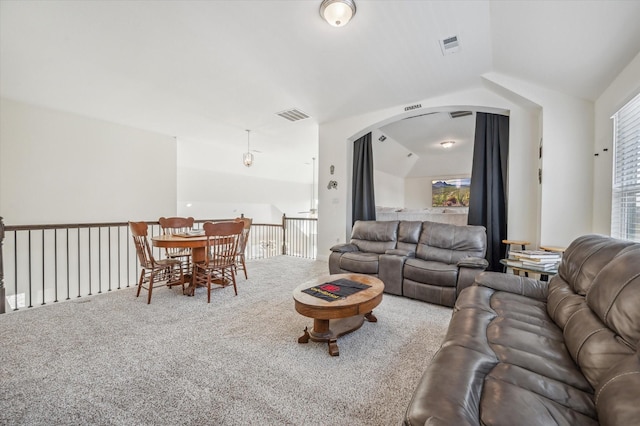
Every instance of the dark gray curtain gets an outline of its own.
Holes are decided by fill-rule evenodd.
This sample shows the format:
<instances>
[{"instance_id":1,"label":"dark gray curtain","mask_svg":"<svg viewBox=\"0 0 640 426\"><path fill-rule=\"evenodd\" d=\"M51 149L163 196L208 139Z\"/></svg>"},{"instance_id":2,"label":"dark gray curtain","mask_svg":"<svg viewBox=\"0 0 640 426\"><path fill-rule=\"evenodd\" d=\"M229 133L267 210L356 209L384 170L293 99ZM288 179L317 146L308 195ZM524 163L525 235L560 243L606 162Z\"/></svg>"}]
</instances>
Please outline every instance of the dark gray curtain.
<instances>
[{"instance_id":1,"label":"dark gray curtain","mask_svg":"<svg viewBox=\"0 0 640 426\"><path fill-rule=\"evenodd\" d=\"M352 221L354 224L356 220L376 220L375 206L373 168L374 169L371 139L372 135L369 133L354 142L353 161L352 213Z\"/></svg>"},{"instance_id":2,"label":"dark gray curtain","mask_svg":"<svg viewBox=\"0 0 640 426\"><path fill-rule=\"evenodd\" d=\"M502 242L507 236L507 174L509 143L509 117L501 115L477 112L470 192L468 223L472 225L481 225L486 227L487 233L487 251L486 258L489 263L488 270L497 271L502 271L502 266L499 262L505 255L506 247Z\"/></svg>"}]
</instances>

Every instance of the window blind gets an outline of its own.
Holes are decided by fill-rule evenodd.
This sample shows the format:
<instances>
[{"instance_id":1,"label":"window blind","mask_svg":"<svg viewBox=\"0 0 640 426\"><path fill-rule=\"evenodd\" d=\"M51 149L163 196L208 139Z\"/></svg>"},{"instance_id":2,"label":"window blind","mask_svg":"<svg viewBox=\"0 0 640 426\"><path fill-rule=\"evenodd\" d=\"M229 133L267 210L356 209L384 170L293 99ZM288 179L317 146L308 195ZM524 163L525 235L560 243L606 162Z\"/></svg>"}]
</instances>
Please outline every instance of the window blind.
<instances>
[{"instance_id":1,"label":"window blind","mask_svg":"<svg viewBox=\"0 0 640 426\"><path fill-rule=\"evenodd\" d=\"M612 208L611 233L612 237L640 242L640 93L623 107L613 116L614 124L614 163L612 197Z\"/></svg>"}]
</instances>

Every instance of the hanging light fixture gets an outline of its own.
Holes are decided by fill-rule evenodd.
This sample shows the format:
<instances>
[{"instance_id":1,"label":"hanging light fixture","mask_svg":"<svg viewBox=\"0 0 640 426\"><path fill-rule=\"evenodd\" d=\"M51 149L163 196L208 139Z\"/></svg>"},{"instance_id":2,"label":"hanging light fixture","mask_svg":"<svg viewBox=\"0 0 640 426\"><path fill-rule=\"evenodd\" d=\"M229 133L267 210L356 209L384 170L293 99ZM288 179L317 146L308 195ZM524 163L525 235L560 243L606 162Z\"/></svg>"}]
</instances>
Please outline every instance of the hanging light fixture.
<instances>
[{"instance_id":1,"label":"hanging light fixture","mask_svg":"<svg viewBox=\"0 0 640 426\"><path fill-rule=\"evenodd\" d=\"M246 167L250 167L253 163L253 155L250 151L250 130L246 129L247 135L247 152L243 154L243 163Z\"/></svg>"},{"instance_id":2,"label":"hanging light fixture","mask_svg":"<svg viewBox=\"0 0 640 426\"><path fill-rule=\"evenodd\" d=\"M356 13L356 6L354 0L323 0L320 7L320 16L324 19L331 25L335 27L341 27L347 25L350 20Z\"/></svg>"}]
</instances>

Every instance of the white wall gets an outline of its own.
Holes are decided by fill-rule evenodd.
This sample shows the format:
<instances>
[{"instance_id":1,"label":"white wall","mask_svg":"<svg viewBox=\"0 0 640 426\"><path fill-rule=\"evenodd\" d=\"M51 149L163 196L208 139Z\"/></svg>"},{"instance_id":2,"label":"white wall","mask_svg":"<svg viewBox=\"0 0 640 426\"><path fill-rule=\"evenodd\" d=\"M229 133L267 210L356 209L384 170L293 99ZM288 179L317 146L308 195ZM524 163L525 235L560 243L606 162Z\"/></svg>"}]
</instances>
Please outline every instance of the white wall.
<instances>
[{"instance_id":1,"label":"white wall","mask_svg":"<svg viewBox=\"0 0 640 426\"><path fill-rule=\"evenodd\" d=\"M424 209L432 206L432 177L422 177L418 178L405 178L405 202L404 206L408 209Z\"/></svg>"},{"instance_id":2,"label":"white wall","mask_svg":"<svg viewBox=\"0 0 640 426\"><path fill-rule=\"evenodd\" d=\"M485 78L541 106L542 120L542 176L540 208L540 233L538 243L546 245L566 246L578 236L591 232L592 221L593 179L593 121L594 107L592 102L576 98L497 73L488 73ZM512 162L509 167L515 167ZM532 191L531 196L536 196Z\"/></svg>"},{"instance_id":3,"label":"white wall","mask_svg":"<svg viewBox=\"0 0 640 426\"><path fill-rule=\"evenodd\" d=\"M537 201L536 197L516 196L518 192L528 194L536 191L536 182L537 158L530 154L536 150L539 138L537 132L530 131L537 123L535 115L528 109L484 87L480 86L476 88L420 101L424 112L463 109L482 110L486 107L510 111L510 164L515 165L518 173L509 172L509 223L508 238L535 239L537 232L536 221ZM320 183L328 178L328 166L333 163L336 167L336 179L340 184L338 190L328 191L319 186L318 257L324 259L328 257L329 248L337 242L344 242L349 236L351 225L351 197L350 192L351 180L352 142L370 130L412 114L417 111L404 112L404 106L396 106L390 108L323 124L319 128L320 172Z\"/></svg>"},{"instance_id":4,"label":"white wall","mask_svg":"<svg viewBox=\"0 0 640 426\"><path fill-rule=\"evenodd\" d=\"M613 122L611 118L619 109L640 92L640 52L616 78L595 102L595 137L593 153L598 153L598 156L593 156L594 169L593 184L594 188L593 207L593 232L602 234L610 235L611 227L611 201L613 168Z\"/></svg>"},{"instance_id":5,"label":"white wall","mask_svg":"<svg viewBox=\"0 0 640 426\"><path fill-rule=\"evenodd\" d=\"M242 163L242 153L246 146L235 146L231 144L179 139L177 164L178 206L178 215L212 219L236 217L242 214L253 219L255 223L280 223L283 213L290 217L306 217L305 212L310 210L312 202L313 163L311 157L307 164L289 164L290 159L282 158L271 158L266 154L257 153L252 167L245 167ZM291 179L286 181L268 177L273 168L289 171Z\"/></svg>"},{"instance_id":6,"label":"white wall","mask_svg":"<svg viewBox=\"0 0 640 426\"><path fill-rule=\"evenodd\" d=\"M376 206L391 207L405 207L405 180L403 178L377 170L374 170L374 178L375 198Z\"/></svg>"},{"instance_id":7,"label":"white wall","mask_svg":"<svg viewBox=\"0 0 640 426\"><path fill-rule=\"evenodd\" d=\"M137 220L153 220L163 215L174 215L176 211L176 143L175 138L103 121L8 100L2 99L0 103L0 213L6 225L103 222Z\"/></svg>"},{"instance_id":8,"label":"white wall","mask_svg":"<svg viewBox=\"0 0 640 426\"><path fill-rule=\"evenodd\" d=\"M303 183L276 181L268 179L229 174L212 170L178 167L178 190L179 196L177 209L180 216L192 216L196 218L217 219L236 217L242 214L253 219L257 223L280 223L283 213L291 217L305 217L304 212L310 210L311 200L311 184Z\"/></svg>"}]
</instances>

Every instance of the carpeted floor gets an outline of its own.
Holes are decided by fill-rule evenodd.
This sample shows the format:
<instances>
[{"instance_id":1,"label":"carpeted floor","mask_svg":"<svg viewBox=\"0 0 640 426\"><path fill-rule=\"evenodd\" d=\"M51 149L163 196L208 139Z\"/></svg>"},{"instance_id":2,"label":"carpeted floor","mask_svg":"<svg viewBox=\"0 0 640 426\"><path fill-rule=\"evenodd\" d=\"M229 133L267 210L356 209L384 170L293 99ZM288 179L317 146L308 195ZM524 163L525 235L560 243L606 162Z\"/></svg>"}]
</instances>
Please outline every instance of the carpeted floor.
<instances>
[{"instance_id":1,"label":"carpeted floor","mask_svg":"<svg viewBox=\"0 0 640 426\"><path fill-rule=\"evenodd\" d=\"M198 289L194 298L180 295L180 289L159 288L154 293L151 305L146 305L146 292L136 299L134 288L0 315L0 425L250 425L399 425L415 386L443 338L451 315L451 309L385 294L381 305L373 311L379 320L339 339L340 357L329 357L326 343L297 344L305 326L312 326L312 320L295 313L291 292L299 284L329 271L325 262L283 256L249 262L249 280L240 277L237 297L231 288L213 290L211 304L206 304L206 289Z\"/></svg>"}]
</instances>

